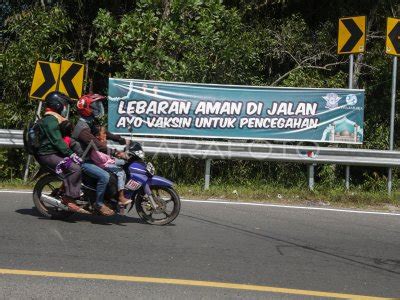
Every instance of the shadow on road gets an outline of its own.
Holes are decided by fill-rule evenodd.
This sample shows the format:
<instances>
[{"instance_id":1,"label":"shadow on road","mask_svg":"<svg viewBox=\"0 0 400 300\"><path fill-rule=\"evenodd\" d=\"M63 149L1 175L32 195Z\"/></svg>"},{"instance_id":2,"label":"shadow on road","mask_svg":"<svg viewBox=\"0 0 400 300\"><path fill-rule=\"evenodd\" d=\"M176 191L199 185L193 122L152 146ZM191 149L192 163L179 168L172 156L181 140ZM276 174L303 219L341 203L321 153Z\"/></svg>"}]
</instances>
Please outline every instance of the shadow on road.
<instances>
[{"instance_id":1,"label":"shadow on road","mask_svg":"<svg viewBox=\"0 0 400 300\"><path fill-rule=\"evenodd\" d=\"M180 215L196 221L210 224L224 228L232 230L259 238L266 239L286 244L284 245L277 245L276 248L280 256L285 254L280 250L285 247L291 247L298 248L317 253L340 259L344 261L379 270L391 273L391 274L400 275L400 272L395 270L389 269L386 267L390 266L396 269L400 268L400 260L387 259L379 258L367 257L356 255L348 255L353 257L347 257L342 254L335 253L325 250L319 249L316 247L298 243L286 240L268 235L255 232L245 229L225 224L199 217L183 214ZM367 262L356 259L357 258L367 260L372 262Z\"/></svg>"},{"instance_id":2,"label":"shadow on road","mask_svg":"<svg viewBox=\"0 0 400 300\"><path fill-rule=\"evenodd\" d=\"M146 224L141 218L138 218L127 216L116 215L111 217L107 217L96 215L91 215L75 214L70 217L64 220L53 220L55 221L59 221L68 223L72 223L89 222L93 224L102 225L113 225L126 226L127 223ZM30 209L19 209L14 212L24 215L30 215L36 217L39 219L49 220L49 218L46 218L40 215L34 207Z\"/></svg>"},{"instance_id":3,"label":"shadow on road","mask_svg":"<svg viewBox=\"0 0 400 300\"><path fill-rule=\"evenodd\" d=\"M29 215L37 217L41 217L41 216L37 210L33 208L29 209L19 209L14 212L16 212L23 215Z\"/></svg>"}]
</instances>

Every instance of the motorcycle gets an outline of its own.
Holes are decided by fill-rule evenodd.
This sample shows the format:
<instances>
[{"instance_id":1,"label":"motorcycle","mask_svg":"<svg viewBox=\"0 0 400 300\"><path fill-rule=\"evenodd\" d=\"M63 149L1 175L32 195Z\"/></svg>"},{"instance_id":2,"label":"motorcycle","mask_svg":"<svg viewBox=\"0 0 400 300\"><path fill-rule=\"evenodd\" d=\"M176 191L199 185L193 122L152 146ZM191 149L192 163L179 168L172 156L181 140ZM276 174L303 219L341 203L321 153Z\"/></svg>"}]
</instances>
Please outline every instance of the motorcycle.
<instances>
[{"instance_id":1,"label":"motorcycle","mask_svg":"<svg viewBox=\"0 0 400 300\"><path fill-rule=\"evenodd\" d=\"M165 225L171 223L179 214L181 205L179 196L173 187L173 183L169 180L160 176L155 175L155 168L151 163L144 160L145 154L140 144L136 142L134 142L124 148L127 158L126 163L123 167L127 175L127 179L124 192L126 198L133 199L127 212L129 213L134 205L138 214L146 223L154 225ZM38 179L34 187L33 194L33 201L36 208L42 216L55 219L65 219L69 217L73 214L61 201L63 194L62 176L58 175L52 170L42 166L33 179ZM96 181L89 176L82 173L81 196L80 200L76 200L76 204L93 214L97 213L94 207L96 192ZM105 196L104 203L117 214L124 215L127 207L118 205L116 185L117 179L115 174L110 174L110 180Z\"/></svg>"}]
</instances>

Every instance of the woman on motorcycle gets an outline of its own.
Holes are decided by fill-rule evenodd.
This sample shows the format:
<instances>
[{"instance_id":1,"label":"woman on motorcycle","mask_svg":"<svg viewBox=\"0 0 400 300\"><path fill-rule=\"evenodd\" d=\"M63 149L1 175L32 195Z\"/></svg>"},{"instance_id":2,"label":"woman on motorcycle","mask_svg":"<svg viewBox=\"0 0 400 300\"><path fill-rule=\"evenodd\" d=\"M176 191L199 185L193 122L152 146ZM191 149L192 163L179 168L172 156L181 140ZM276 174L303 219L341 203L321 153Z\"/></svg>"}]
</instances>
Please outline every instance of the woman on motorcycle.
<instances>
[{"instance_id":1,"label":"woman on motorcycle","mask_svg":"<svg viewBox=\"0 0 400 300\"><path fill-rule=\"evenodd\" d=\"M95 165L90 159L90 152L95 148L101 152L111 154L112 156L121 157L123 153L107 147L107 142L101 142L93 133L94 127L100 123L104 115L104 108L102 102L105 98L104 96L96 94L88 94L82 96L77 103L77 108L80 118L75 127L72 134L72 137L79 142L85 154L88 153L89 157L85 161L82 166L84 172L90 176L97 180L96 193L96 208L101 215L110 216L114 214L114 212L104 204L104 198L107 186L111 175L103 169ZM127 143L127 141L119 136L106 132L107 139L113 140L123 144Z\"/></svg>"},{"instance_id":2,"label":"woman on motorcycle","mask_svg":"<svg viewBox=\"0 0 400 300\"><path fill-rule=\"evenodd\" d=\"M71 149L69 149L63 140L60 130L59 124L66 120L67 106L71 103L71 99L66 95L56 91L48 94L45 99L45 114L41 121L40 126L42 131L40 144L36 158L40 164L48 167L54 171L61 164L67 160L71 160L68 170L64 171L63 183L64 193L62 199L62 203L67 206L71 211L85 213L89 213L75 204L75 200L80 198L81 173L81 169L79 165L80 159Z\"/></svg>"}]
</instances>

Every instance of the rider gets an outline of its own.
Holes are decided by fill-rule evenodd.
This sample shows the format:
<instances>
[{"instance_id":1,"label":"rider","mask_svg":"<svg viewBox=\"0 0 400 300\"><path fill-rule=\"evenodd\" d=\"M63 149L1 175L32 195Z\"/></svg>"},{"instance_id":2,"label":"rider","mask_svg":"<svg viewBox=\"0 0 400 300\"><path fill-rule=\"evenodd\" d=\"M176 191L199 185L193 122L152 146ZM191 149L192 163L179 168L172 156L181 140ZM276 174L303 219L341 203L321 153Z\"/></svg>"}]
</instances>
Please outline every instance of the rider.
<instances>
[{"instance_id":1,"label":"rider","mask_svg":"<svg viewBox=\"0 0 400 300\"><path fill-rule=\"evenodd\" d=\"M62 203L68 206L71 211L77 212L88 213L86 211L75 204L75 200L80 198L81 172L81 167L76 163L80 161L80 159L74 152L67 147L63 140L60 130L59 124L66 120L67 110L68 105L73 101L66 95L57 91L48 94L45 99L45 113L40 125L42 132L40 139L40 144L36 158L40 164L50 167L54 171L59 164L64 162L66 157L71 158L73 162L70 165L68 169L64 172L63 177L64 194L62 198Z\"/></svg>"},{"instance_id":2,"label":"rider","mask_svg":"<svg viewBox=\"0 0 400 300\"><path fill-rule=\"evenodd\" d=\"M77 107L80 118L75 127L71 136L78 141L85 153L92 150L91 148L94 147L98 150L104 153L109 153L114 156L119 157L123 157L124 153L116 150L108 148L106 142L102 142L93 135L93 131L96 126L101 123L104 113L104 107L102 102L105 98L104 96L97 94L89 94L81 96L77 104ZM97 180L96 197L96 208L102 215L109 216L114 214L113 210L104 205L104 197L110 176L108 172L97 166L87 159L82 165L82 168L85 173ZM122 145L130 142L117 135L107 132L107 139L116 141ZM90 157L90 155L85 155L85 157Z\"/></svg>"}]
</instances>

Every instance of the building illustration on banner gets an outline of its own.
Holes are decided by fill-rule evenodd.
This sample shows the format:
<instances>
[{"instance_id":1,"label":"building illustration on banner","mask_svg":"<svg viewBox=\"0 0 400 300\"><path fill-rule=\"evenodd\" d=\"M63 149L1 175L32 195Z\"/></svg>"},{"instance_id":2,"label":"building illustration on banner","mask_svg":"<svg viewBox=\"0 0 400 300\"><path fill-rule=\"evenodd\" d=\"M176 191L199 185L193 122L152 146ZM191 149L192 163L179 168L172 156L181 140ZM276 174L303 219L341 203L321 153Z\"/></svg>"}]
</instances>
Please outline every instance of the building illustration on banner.
<instances>
[{"instance_id":1,"label":"building illustration on banner","mask_svg":"<svg viewBox=\"0 0 400 300\"><path fill-rule=\"evenodd\" d=\"M322 137L321 141L335 142L358 143L362 141L363 131L362 127L355 122L350 120L345 117L340 119L329 124L324 131Z\"/></svg>"},{"instance_id":2,"label":"building illustration on banner","mask_svg":"<svg viewBox=\"0 0 400 300\"><path fill-rule=\"evenodd\" d=\"M363 139L363 131L362 126L344 116L337 120L332 122L327 126L323 132L321 140L330 142L334 143L336 142L343 143L360 143ZM339 105L339 101L343 98L334 93L330 93L325 96L321 97L326 101L326 108L330 109L341 108L347 108L351 109L357 104L358 100L355 94L347 94L345 98L346 104L342 105L344 106Z\"/></svg>"}]
</instances>

